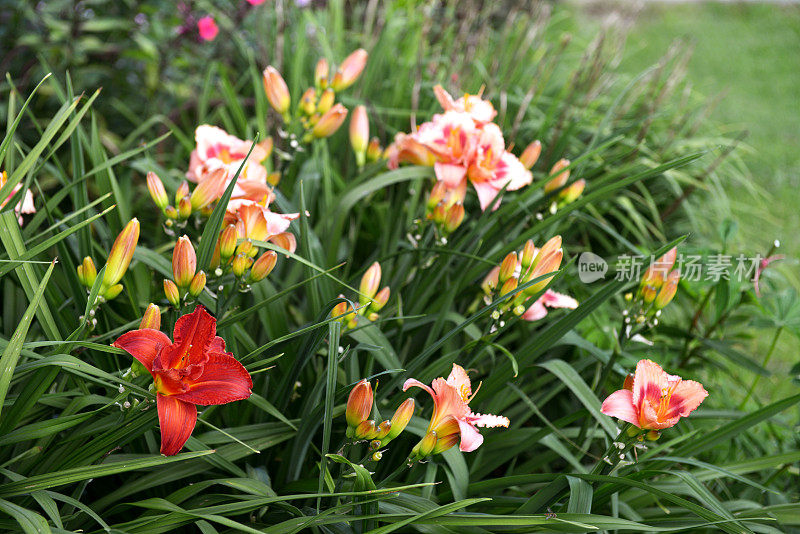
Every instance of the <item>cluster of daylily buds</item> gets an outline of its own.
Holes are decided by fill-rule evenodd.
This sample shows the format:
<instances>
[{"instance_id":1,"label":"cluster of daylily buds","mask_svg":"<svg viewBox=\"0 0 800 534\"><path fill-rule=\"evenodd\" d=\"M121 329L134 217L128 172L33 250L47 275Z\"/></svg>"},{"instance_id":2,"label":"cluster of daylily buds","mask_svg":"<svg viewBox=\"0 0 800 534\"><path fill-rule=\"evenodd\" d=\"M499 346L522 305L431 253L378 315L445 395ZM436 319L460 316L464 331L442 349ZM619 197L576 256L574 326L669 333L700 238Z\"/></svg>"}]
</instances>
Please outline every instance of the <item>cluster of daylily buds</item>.
<instances>
[{"instance_id":1,"label":"cluster of daylily buds","mask_svg":"<svg viewBox=\"0 0 800 534\"><path fill-rule=\"evenodd\" d=\"M570 161L566 159L561 159L554 164L550 171L551 178L545 183L544 190L545 193L552 193L557 191L556 197L550 207L550 211L554 213L560 208L577 200L583 192L587 182L583 179L575 181L566 187L570 174Z\"/></svg>"},{"instance_id":2,"label":"cluster of daylily buds","mask_svg":"<svg viewBox=\"0 0 800 534\"><path fill-rule=\"evenodd\" d=\"M268 249L255 259L260 251L246 235L245 231L240 232L236 224L228 224L220 234L211 262L211 266L214 270L214 274L218 277L230 273L238 280L244 290L249 284L256 283L266 278L273 270L277 262L277 252ZM286 249L293 248L290 244L284 243Z\"/></svg>"},{"instance_id":3,"label":"cluster of daylily buds","mask_svg":"<svg viewBox=\"0 0 800 534\"><path fill-rule=\"evenodd\" d=\"M664 255L652 262L642 277L639 288L635 295L631 293L625 295L626 300L631 301L631 308L624 311L626 327L629 333L632 328L632 322L640 325L645 324L649 326L657 325L661 311L675 296L680 279L680 271L673 268L677 255L677 250L674 246Z\"/></svg>"},{"instance_id":4,"label":"cluster of daylily buds","mask_svg":"<svg viewBox=\"0 0 800 534\"><path fill-rule=\"evenodd\" d=\"M463 204L465 189L449 189L443 182L437 181L434 185L427 200L426 209L426 218L434 223L439 231L445 235L449 234L456 230L462 223L465 215L465 210Z\"/></svg>"},{"instance_id":5,"label":"cluster of daylily buds","mask_svg":"<svg viewBox=\"0 0 800 534\"><path fill-rule=\"evenodd\" d=\"M139 221L134 217L125 227L117 237L108 255L102 281L98 295L101 302L111 300L117 297L123 291L123 285L119 283L128 268L138 242L140 228ZM94 286L98 272L91 257L86 256L77 268L77 275L80 283L89 290Z\"/></svg>"},{"instance_id":6,"label":"cluster of daylily buds","mask_svg":"<svg viewBox=\"0 0 800 534\"><path fill-rule=\"evenodd\" d=\"M346 437L356 442L363 441L370 441L370 450L374 452L372 458L376 461L381 460L381 453L378 449L386 446L391 441L401 434L407 425L414 411L415 404L413 399L407 399L396 409L391 419L383 421L376 425L375 420L370 419L373 409L374 396L371 384L366 379L362 379L354 386L349 395L346 407L346 420L347 424Z\"/></svg>"},{"instance_id":7,"label":"cluster of daylily buds","mask_svg":"<svg viewBox=\"0 0 800 534\"><path fill-rule=\"evenodd\" d=\"M197 271L197 260L194 248L189 238L184 235L178 239L174 247L172 260L173 280L165 279L164 284L165 296L170 303L177 308L181 307L181 302L194 300L201 294L206 284L206 275L204 271Z\"/></svg>"},{"instance_id":8,"label":"cluster of daylily buds","mask_svg":"<svg viewBox=\"0 0 800 534\"><path fill-rule=\"evenodd\" d=\"M503 312L510 310L522 319L532 321L541 319L547 312L544 306L574 308L579 304L573 298L548 290L533 301L533 296L541 292L548 286L559 267L563 258L562 241L559 235L548 240L541 248L536 248L532 240L527 241L521 252L510 252L503 260L499 266L492 269L481 284L487 304L514 291L521 285L527 284L537 279L542 279L520 291L512 298L501 304L493 313L493 319L498 320ZM551 273L551 277L542 278Z\"/></svg>"},{"instance_id":9,"label":"cluster of daylily buds","mask_svg":"<svg viewBox=\"0 0 800 534\"><path fill-rule=\"evenodd\" d=\"M314 87L309 87L302 95L297 103L295 114L291 108L292 100L286 83L278 70L269 65L263 72L264 89L268 100L273 109L280 114L285 124L292 124L296 117L303 129L302 142L329 137L338 130L345 120L348 110L340 103L336 103L336 94L350 87L358 78L366 65L368 54L364 49L358 49L347 57L331 76L331 70L327 60L323 58L318 61L315 70ZM363 150L366 151L366 137Z\"/></svg>"},{"instance_id":10,"label":"cluster of daylily buds","mask_svg":"<svg viewBox=\"0 0 800 534\"><path fill-rule=\"evenodd\" d=\"M379 290L382 274L379 262L374 262L367 270L362 277L359 289L359 308L355 311L349 302L342 302L336 305L330 315L342 322L346 328L355 328L358 323L358 316L363 316L372 321L378 320L380 312L388 301L390 296L390 288L386 286Z\"/></svg>"}]
</instances>

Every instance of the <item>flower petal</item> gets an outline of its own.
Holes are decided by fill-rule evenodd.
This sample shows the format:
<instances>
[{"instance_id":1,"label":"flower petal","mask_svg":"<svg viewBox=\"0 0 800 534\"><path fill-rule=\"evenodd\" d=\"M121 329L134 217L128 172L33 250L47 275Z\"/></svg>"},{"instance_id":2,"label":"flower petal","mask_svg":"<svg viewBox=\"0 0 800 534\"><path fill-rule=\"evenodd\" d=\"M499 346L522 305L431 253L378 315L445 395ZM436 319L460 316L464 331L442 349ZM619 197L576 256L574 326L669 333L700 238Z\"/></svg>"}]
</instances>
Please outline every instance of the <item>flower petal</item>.
<instances>
[{"instance_id":1,"label":"flower petal","mask_svg":"<svg viewBox=\"0 0 800 534\"><path fill-rule=\"evenodd\" d=\"M638 361L635 373L632 400L635 407L642 413L641 405L646 398L652 406L658 406L664 392L670 385L669 375L656 363L647 359Z\"/></svg>"},{"instance_id":2,"label":"flower petal","mask_svg":"<svg viewBox=\"0 0 800 534\"><path fill-rule=\"evenodd\" d=\"M467 169L460 165L441 163L434 163L434 172L437 180L442 181L449 189L456 189L463 182L466 175Z\"/></svg>"},{"instance_id":3,"label":"flower petal","mask_svg":"<svg viewBox=\"0 0 800 534\"><path fill-rule=\"evenodd\" d=\"M549 289L542 295L542 300L545 305L552 308L566 308L573 309L577 308L579 304L577 300L568 295L558 293Z\"/></svg>"},{"instance_id":4,"label":"flower petal","mask_svg":"<svg viewBox=\"0 0 800 534\"><path fill-rule=\"evenodd\" d=\"M405 393L409 388L414 387L418 387L423 389L426 391L435 399L435 392L430 387L423 383L418 380L412 378L408 378L405 382L402 389Z\"/></svg>"},{"instance_id":5,"label":"flower petal","mask_svg":"<svg viewBox=\"0 0 800 534\"><path fill-rule=\"evenodd\" d=\"M161 351L163 347L171 346L171 341L168 336L158 330L148 329L141 329L128 332L119 337L111 346L123 349L132 355L148 369L151 371L153 367L153 361Z\"/></svg>"},{"instance_id":6,"label":"flower petal","mask_svg":"<svg viewBox=\"0 0 800 534\"><path fill-rule=\"evenodd\" d=\"M467 419L472 425L480 427L508 427L510 423L509 419L503 416L489 414L471 413Z\"/></svg>"},{"instance_id":7,"label":"flower petal","mask_svg":"<svg viewBox=\"0 0 800 534\"><path fill-rule=\"evenodd\" d=\"M669 399L669 403L666 411L664 414L664 418L682 417L686 417L702 403L708 393L699 382L688 380L682 380L674 389Z\"/></svg>"},{"instance_id":8,"label":"flower petal","mask_svg":"<svg viewBox=\"0 0 800 534\"><path fill-rule=\"evenodd\" d=\"M450 374L447 379L446 383L457 389L462 395L468 399L472 396L471 382L464 368L459 365L454 363Z\"/></svg>"},{"instance_id":9,"label":"flower petal","mask_svg":"<svg viewBox=\"0 0 800 534\"><path fill-rule=\"evenodd\" d=\"M175 397L157 394L157 406L161 436L161 454L168 456L177 454L191 435L197 421L197 409L193 404L181 401Z\"/></svg>"},{"instance_id":10,"label":"flower petal","mask_svg":"<svg viewBox=\"0 0 800 534\"><path fill-rule=\"evenodd\" d=\"M477 429L468 422L462 419L458 420L461 438L459 449L463 452L471 452L478 448L482 444L484 439Z\"/></svg>"},{"instance_id":11,"label":"flower petal","mask_svg":"<svg viewBox=\"0 0 800 534\"><path fill-rule=\"evenodd\" d=\"M476 191L482 211L485 211L491 204L494 211L500 206L500 198L498 198L498 193L500 188L494 186L493 183L486 181L473 181L472 184Z\"/></svg>"},{"instance_id":12,"label":"flower petal","mask_svg":"<svg viewBox=\"0 0 800 534\"><path fill-rule=\"evenodd\" d=\"M174 331L174 342L171 346L164 349L154 365L162 369L181 369L193 364L202 364L207 358L206 352L216 337L216 320L206 310L203 306L199 306L190 314L184 315L177 320Z\"/></svg>"},{"instance_id":13,"label":"flower petal","mask_svg":"<svg viewBox=\"0 0 800 534\"><path fill-rule=\"evenodd\" d=\"M535 300L533 304L529 307L526 310L521 316L521 319L528 321L536 321L541 319L545 317L548 313L541 298Z\"/></svg>"},{"instance_id":14,"label":"flower petal","mask_svg":"<svg viewBox=\"0 0 800 534\"><path fill-rule=\"evenodd\" d=\"M201 373L197 378L185 384L188 390L186 392L174 395L177 399L194 404L205 405L218 405L249 398L251 394L252 382L250 375L240 362L230 355L217 353L210 353Z\"/></svg>"},{"instance_id":15,"label":"flower petal","mask_svg":"<svg viewBox=\"0 0 800 534\"><path fill-rule=\"evenodd\" d=\"M629 390L624 389L616 391L606 398L602 404L601 412L606 415L611 416L638 426L640 425L637 410L633 403L633 393Z\"/></svg>"}]
</instances>

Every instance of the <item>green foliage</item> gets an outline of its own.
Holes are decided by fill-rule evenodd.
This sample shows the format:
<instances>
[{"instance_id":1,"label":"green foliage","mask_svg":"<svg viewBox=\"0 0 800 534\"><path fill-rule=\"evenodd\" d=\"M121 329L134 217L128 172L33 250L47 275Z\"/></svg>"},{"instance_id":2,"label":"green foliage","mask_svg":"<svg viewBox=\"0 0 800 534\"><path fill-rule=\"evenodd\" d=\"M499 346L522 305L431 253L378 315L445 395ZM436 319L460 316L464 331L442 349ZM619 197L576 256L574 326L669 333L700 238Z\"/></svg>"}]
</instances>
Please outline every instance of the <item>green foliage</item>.
<instances>
[{"instance_id":1,"label":"green foliage","mask_svg":"<svg viewBox=\"0 0 800 534\"><path fill-rule=\"evenodd\" d=\"M0 192L5 199L17 183L34 193L38 211L19 228L13 210L19 195L2 208L0 275L3 303L0 373L0 530L168 533L177 530L269 532L511 532L676 531L779 532L800 528L797 480L796 385L784 385L785 396L757 386L769 360L747 353L742 340L761 335L796 337L800 326L796 295L780 290L781 278L765 279L759 299L749 283L683 281L677 297L647 336L653 345L620 342L629 283L611 279L583 285L575 274L575 259L587 249L607 259L622 254L662 254L672 245L707 255L731 251L691 236L701 215L685 198L705 198L704 182L728 180L727 139L703 127L705 101L687 87L673 58L631 80L617 75L618 38L610 33L581 44L562 34L569 22L539 3L529 10L479 3L347 3L335 0L307 10L279 2L215 12L221 36L205 44L171 32L186 22L170 3L142 3L147 25L134 21L133 4L122 2L95 16L62 21L71 1L19 8L10 17L37 30L25 38L3 29L22 55L38 51L42 62L6 84L6 128L0 156L10 179ZM236 404L203 407L186 453L160 457L152 377L135 375L130 354L109 345L123 333L137 328L147 303L165 304L161 280L172 277L170 261L175 234L148 198L144 174L154 170L172 194L186 173L196 125L215 124L245 140L273 136L277 151L268 165L281 172L275 211L301 214L292 227L300 245L293 255L266 241L253 244L278 251L278 265L268 278L242 293L209 287L198 300L217 315L218 334L253 376L253 396ZM539 138L544 148L530 187L506 194L501 208L481 214L473 194L466 199L467 218L445 243L421 222L433 171L415 165L389 171L381 161L359 170L343 131L296 151L266 101L259 72L269 63L280 68L296 103L321 55L335 64L360 45L371 53L364 75L341 99L348 108L363 102L382 145L439 111L432 89L439 82L455 93L479 91L494 103L507 143L520 148ZM426 430L430 401L422 394L407 430L390 443L377 462L364 444L346 445L344 410L350 388L363 377L376 382L374 418L383 421L407 396L400 388L409 376L426 382L448 373L456 361L484 382L471 405L477 411L504 414L511 427L481 430L486 442L471 454L454 449L408 468L405 458ZM700 409L642 449L619 432L617 421L599 413L601 402L645 356L682 376L701 380L711 394ZM515 294L484 303L480 284L487 272L531 238L540 245L557 233L563 237L565 259L551 286L580 300L577 310L554 310L540 322L492 318ZM119 297L94 308L99 284L87 291L75 271L86 255L102 263L118 233L133 215L143 224L139 243ZM392 297L375 322L360 315L351 330L330 317L335 305L357 297L360 278L378 260ZM588 183L582 198L551 215L544 185L554 162L568 157L572 176ZM209 264L224 213L220 206L206 218L191 219L183 230L196 245L201 267ZM161 329L169 333L182 310L165 308ZM54 73L36 89L36 69Z\"/></svg>"}]
</instances>

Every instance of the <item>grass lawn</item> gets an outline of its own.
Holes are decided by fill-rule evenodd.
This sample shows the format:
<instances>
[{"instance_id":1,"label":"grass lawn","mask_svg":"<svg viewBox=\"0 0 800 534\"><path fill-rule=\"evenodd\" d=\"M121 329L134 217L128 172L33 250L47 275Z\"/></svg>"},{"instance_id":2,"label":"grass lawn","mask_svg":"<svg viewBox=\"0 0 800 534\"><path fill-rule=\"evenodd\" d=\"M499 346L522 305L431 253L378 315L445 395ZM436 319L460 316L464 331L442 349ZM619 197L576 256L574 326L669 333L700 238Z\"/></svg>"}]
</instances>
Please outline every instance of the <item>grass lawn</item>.
<instances>
[{"instance_id":1,"label":"grass lawn","mask_svg":"<svg viewBox=\"0 0 800 534\"><path fill-rule=\"evenodd\" d=\"M768 244L774 236L783 242L783 252L794 258L800 257L800 236L796 230L800 225L800 101L800 6L783 6L760 4L734 4L702 3L698 4L652 4L640 14L630 34L622 67L634 74L655 62L676 38L686 38L696 46L689 67L689 78L700 91L710 96L725 92L712 117L732 131L749 130L744 156L758 185L774 195L776 201L768 209L771 220L760 209L752 210L747 196L741 198L737 211L741 214L740 225L745 235Z\"/></svg>"}]
</instances>

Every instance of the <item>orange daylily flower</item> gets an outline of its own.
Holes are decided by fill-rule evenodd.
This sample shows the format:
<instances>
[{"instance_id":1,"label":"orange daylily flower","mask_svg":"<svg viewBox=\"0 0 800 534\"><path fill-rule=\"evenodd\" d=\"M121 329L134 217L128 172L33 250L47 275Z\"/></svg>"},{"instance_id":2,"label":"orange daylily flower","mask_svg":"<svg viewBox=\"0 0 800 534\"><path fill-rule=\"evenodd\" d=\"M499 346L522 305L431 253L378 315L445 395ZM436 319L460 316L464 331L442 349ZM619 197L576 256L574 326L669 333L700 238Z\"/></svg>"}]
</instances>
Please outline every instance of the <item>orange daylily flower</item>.
<instances>
[{"instance_id":1,"label":"orange daylily flower","mask_svg":"<svg viewBox=\"0 0 800 534\"><path fill-rule=\"evenodd\" d=\"M403 392L412 387L420 387L429 393L434 401L434 410L427 430L427 434L435 433L436 439L451 446L455 444L453 436L457 434L460 438L460 450L464 452L471 452L478 448L483 442L483 438L476 428L481 427L508 427L510 421L506 417L488 414L475 413L470 409L469 404L477 390L473 393L470 380L465 370L460 366L454 363L451 372L446 381L443 377L435 379L430 387L415 379L411 378L404 383Z\"/></svg>"},{"instance_id":2,"label":"orange daylily flower","mask_svg":"<svg viewBox=\"0 0 800 534\"><path fill-rule=\"evenodd\" d=\"M198 306L192 313L179 318L174 329L174 343L166 335L158 330L147 328L126 332L112 344L128 352L147 368L153 377L157 394L157 407L161 437L161 453L168 456L177 454L191 435L197 420L197 405L218 405L249 398L251 394L252 380L246 369L225 348L225 341L216 334L216 320L202 306Z\"/></svg>"},{"instance_id":3,"label":"orange daylily flower","mask_svg":"<svg viewBox=\"0 0 800 534\"><path fill-rule=\"evenodd\" d=\"M677 376L668 374L656 363L647 359L638 361L631 389L624 388L613 393L603 402L601 410L604 414L626 421L641 429L658 430L674 426L682 417L686 417L701 404L708 394L701 384L695 381L684 380ZM631 382L626 379L626 387Z\"/></svg>"}]
</instances>

